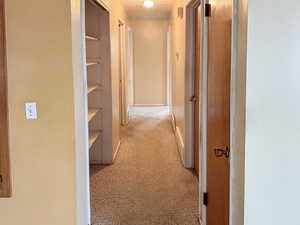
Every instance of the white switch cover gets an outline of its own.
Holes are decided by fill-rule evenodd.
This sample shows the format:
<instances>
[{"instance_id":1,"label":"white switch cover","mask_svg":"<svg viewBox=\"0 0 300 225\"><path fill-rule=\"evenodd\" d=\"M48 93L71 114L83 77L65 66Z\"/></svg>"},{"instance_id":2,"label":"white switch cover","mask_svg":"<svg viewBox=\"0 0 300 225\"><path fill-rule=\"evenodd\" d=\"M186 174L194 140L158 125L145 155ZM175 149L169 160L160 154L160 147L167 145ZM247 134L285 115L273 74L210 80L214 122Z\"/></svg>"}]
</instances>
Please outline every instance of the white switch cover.
<instances>
[{"instance_id":1,"label":"white switch cover","mask_svg":"<svg viewBox=\"0 0 300 225\"><path fill-rule=\"evenodd\" d=\"M30 103L25 103L25 109L26 115L26 119L30 120L34 120L37 119L37 109L36 105L38 105L34 102L28 102Z\"/></svg>"}]
</instances>

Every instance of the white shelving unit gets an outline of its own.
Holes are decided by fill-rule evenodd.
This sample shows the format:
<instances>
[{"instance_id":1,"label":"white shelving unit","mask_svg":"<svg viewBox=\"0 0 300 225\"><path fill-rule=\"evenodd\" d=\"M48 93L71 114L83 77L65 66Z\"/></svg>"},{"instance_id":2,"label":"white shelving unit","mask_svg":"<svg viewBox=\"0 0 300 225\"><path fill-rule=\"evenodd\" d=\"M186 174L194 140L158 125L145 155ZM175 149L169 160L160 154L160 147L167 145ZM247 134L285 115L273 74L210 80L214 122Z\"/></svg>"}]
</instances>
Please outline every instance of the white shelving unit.
<instances>
[{"instance_id":1,"label":"white shelving unit","mask_svg":"<svg viewBox=\"0 0 300 225\"><path fill-rule=\"evenodd\" d=\"M87 77L88 87L88 102L89 136L90 158L91 164L109 164L111 160L110 159L112 148L111 134L112 124L110 123L111 113L112 115L111 108L108 102L111 102L111 88L110 81L111 83L110 56L110 39L109 35L110 31L109 20L109 13L95 1L91 0L86 0L86 60Z\"/></svg>"}]
</instances>

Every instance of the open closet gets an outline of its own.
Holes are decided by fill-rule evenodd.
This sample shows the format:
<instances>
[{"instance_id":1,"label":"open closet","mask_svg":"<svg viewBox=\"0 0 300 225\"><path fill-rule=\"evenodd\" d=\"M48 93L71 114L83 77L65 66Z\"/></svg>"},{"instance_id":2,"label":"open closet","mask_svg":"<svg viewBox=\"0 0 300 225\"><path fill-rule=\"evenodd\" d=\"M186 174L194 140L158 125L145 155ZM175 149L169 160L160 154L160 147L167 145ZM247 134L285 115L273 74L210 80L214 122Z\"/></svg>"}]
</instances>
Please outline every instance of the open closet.
<instances>
[{"instance_id":1,"label":"open closet","mask_svg":"<svg viewBox=\"0 0 300 225\"><path fill-rule=\"evenodd\" d=\"M86 56L87 78L87 87L89 131L89 139L90 161L91 164L108 164L112 163L112 105L111 70L110 30L109 15L108 11L95 1L91 0L86 0L85 8L86 20Z\"/></svg>"}]
</instances>

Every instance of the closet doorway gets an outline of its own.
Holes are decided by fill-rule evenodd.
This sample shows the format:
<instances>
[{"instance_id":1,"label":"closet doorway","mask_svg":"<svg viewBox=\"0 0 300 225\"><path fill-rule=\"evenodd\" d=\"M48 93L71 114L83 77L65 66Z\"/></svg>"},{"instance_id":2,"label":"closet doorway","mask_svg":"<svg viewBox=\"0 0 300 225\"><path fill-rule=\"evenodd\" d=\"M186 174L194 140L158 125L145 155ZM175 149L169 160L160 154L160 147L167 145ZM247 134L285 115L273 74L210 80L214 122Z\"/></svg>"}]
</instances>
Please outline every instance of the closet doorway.
<instances>
[{"instance_id":1,"label":"closet doorway","mask_svg":"<svg viewBox=\"0 0 300 225\"><path fill-rule=\"evenodd\" d=\"M110 30L110 15L107 9L106 9L97 2L92 0L86 0L85 10L86 20L86 59L87 81L88 116L89 132L89 141L90 163L98 165L105 164L111 164L113 160L112 139L111 135L112 125L112 102L111 65Z\"/></svg>"}]
</instances>

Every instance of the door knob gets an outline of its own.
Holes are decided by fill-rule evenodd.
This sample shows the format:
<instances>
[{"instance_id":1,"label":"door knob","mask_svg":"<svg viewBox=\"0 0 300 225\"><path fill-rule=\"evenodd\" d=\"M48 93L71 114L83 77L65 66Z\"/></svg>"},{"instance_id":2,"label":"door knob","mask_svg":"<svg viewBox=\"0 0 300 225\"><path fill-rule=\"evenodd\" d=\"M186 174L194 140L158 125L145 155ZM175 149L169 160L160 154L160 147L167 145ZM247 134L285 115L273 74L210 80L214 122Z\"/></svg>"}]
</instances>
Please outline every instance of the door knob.
<instances>
[{"instance_id":1,"label":"door knob","mask_svg":"<svg viewBox=\"0 0 300 225\"><path fill-rule=\"evenodd\" d=\"M194 104L197 100L197 97L196 96L192 96L190 99L190 102L194 102Z\"/></svg>"},{"instance_id":2,"label":"door knob","mask_svg":"<svg viewBox=\"0 0 300 225\"><path fill-rule=\"evenodd\" d=\"M218 157L224 157L229 158L230 156L230 151L229 147L224 148L226 149L220 149L218 148L214 149L215 153L215 156Z\"/></svg>"}]
</instances>

